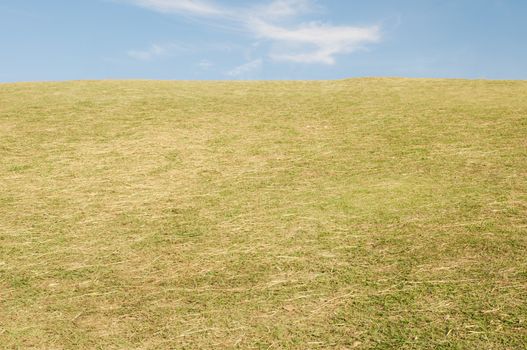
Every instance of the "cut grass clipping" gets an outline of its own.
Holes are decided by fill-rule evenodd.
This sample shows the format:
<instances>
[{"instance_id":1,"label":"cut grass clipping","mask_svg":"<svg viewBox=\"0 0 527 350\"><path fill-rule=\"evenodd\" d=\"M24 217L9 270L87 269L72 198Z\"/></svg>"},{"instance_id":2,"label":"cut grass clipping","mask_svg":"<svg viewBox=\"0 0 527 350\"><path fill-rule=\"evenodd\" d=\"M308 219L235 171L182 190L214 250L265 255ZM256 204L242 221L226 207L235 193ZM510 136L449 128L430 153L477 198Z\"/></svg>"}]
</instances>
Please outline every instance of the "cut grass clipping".
<instances>
[{"instance_id":1,"label":"cut grass clipping","mask_svg":"<svg viewBox=\"0 0 527 350\"><path fill-rule=\"evenodd\" d=\"M357 79L327 82L174 82L128 81L1 84L0 93L0 348L198 349L238 348L245 349L523 349L527 344L527 82L387 79Z\"/></svg>"}]
</instances>

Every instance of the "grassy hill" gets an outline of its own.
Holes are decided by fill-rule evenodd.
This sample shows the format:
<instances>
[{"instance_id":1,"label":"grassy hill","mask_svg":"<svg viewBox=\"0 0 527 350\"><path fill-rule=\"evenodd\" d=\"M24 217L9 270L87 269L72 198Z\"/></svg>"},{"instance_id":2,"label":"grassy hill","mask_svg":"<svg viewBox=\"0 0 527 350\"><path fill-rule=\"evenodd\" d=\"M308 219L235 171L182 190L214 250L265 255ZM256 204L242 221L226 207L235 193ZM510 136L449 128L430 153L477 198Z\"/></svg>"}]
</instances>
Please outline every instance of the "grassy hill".
<instances>
[{"instance_id":1,"label":"grassy hill","mask_svg":"<svg viewBox=\"0 0 527 350\"><path fill-rule=\"evenodd\" d=\"M393 349L518 349L527 347L527 82L387 79L357 79L327 82L172 82L130 81L0 84L0 343L7 348L130 348Z\"/></svg>"}]
</instances>

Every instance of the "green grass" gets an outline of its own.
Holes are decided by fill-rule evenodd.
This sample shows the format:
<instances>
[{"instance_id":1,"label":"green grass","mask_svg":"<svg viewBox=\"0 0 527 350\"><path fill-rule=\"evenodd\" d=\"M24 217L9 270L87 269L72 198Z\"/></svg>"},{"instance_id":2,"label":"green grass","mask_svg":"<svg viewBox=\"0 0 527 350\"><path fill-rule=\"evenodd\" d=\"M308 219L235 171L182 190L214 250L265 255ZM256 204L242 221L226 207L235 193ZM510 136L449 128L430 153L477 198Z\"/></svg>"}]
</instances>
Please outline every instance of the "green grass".
<instances>
[{"instance_id":1,"label":"green grass","mask_svg":"<svg viewBox=\"0 0 527 350\"><path fill-rule=\"evenodd\" d=\"M0 84L0 348L198 349L521 349L527 346L527 82L387 79L357 79L327 82L174 82L128 81Z\"/></svg>"}]
</instances>

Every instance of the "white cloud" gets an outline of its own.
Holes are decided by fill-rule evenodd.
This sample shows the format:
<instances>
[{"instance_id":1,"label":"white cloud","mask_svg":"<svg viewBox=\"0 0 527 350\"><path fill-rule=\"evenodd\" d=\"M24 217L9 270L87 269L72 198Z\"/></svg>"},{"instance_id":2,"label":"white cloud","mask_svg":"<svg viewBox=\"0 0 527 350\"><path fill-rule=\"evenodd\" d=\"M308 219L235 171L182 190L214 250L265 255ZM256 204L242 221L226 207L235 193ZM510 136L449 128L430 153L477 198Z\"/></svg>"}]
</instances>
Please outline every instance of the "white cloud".
<instances>
[{"instance_id":1,"label":"white cloud","mask_svg":"<svg viewBox=\"0 0 527 350\"><path fill-rule=\"evenodd\" d=\"M275 0L267 4L259 5L254 7L250 11L250 16L256 16L260 18L266 18L272 20L285 18L298 16L315 10L315 6L312 1L308 0Z\"/></svg>"},{"instance_id":2,"label":"white cloud","mask_svg":"<svg viewBox=\"0 0 527 350\"><path fill-rule=\"evenodd\" d=\"M164 44L151 44L148 48L141 50L131 50L127 52L128 56L134 59L144 61L149 61L158 58L168 56L172 56L177 54L183 52L191 51L191 48L187 47L174 43L166 43Z\"/></svg>"},{"instance_id":3,"label":"white cloud","mask_svg":"<svg viewBox=\"0 0 527 350\"><path fill-rule=\"evenodd\" d=\"M348 54L354 52L368 44L377 43L382 39L380 27L374 25L362 27L350 26L338 26L316 22L303 22L299 21L304 14L315 11L317 7L313 0L276 0L263 4L239 8L229 8L211 0L128 0L136 4L158 12L171 13L201 17L234 24L245 32L262 40L270 42L275 48L267 55L275 61L288 61L302 63L335 64L337 55ZM141 59L149 59L154 56L164 54L159 52L153 47L145 52L131 51L129 55ZM295 19L296 25L284 24L284 20L290 24Z\"/></svg>"},{"instance_id":4,"label":"white cloud","mask_svg":"<svg viewBox=\"0 0 527 350\"><path fill-rule=\"evenodd\" d=\"M227 72L226 74L233 77L240 77L245 75L258 69L262 66L262 60L260 59L256 59L241 65Z\"/></svg>"},{"instance_id":5,"label":"white cloud","mask_svg":"<svg viewBox=\"0 0 527 350\"><path fill-rule=\"evenodd\" d=\"M214 66L214 64L208 60L204 59L198 63L198 65L199 67L204 70L207 70Z\"/></svg>"},{"instance_id":6,"label":"white cloud","mask_svg":"<svg viewBox=\"0 0 527 350\"><path fill-rule=\"evenodd\" d=\"M166 48L156 44L152 44L148 49L144 50L132 50L127 52L128 56L138 60L147 61L152 59L163 55L166 54L167 50Z\"/></svg>"},{"instance_id":7,"label":"white cloud","mask_svg":"<svg viewBox=\"0 0 527 350\"><path fill-rule=\"evenodd\" d=\"M131 0L137 5L151 9L159 12L172 13L182 13L206 16L215 16L224 15L223 10L212 3L200 0Z\"/></svg>"},{"instance_id":8,"label":"white cloud","mask_svg":"<svg viewBox=\"0 0 527 350\"><path fill-rule=\"evenodd\" d=\"M252 22L252 27L255 33L261 37L266 38L280 42L292 44L292 46L305 45L307 46L308 51L295 52L297 50L287 50L290 52L272 53L271 58L278 60L282 60L306 63L314 63L335 64L335 59L334 55L353 52L366 44L378 42L381 38L380 30L378 26L364 27L340 26L333 26L316 23L311 23L305 24L293 29L289 29L268 23L257 19Z\"/></svg>"}]
</instances>

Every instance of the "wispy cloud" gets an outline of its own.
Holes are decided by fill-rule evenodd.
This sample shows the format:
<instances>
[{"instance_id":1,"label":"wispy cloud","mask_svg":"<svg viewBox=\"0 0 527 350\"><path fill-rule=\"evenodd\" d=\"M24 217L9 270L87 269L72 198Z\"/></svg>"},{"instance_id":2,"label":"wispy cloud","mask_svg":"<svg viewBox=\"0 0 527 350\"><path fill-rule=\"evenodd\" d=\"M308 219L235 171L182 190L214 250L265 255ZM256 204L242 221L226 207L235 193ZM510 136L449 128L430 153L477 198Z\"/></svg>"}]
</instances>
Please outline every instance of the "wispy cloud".
<instances>
[{"instance_id":1,"label":"wispy cloud","mask_svg":"<svg viewBox=\"0 0 527 350\"><path fill-rule=\"evenodd\" d=\"M269 3L257 5L248 10L250 17L256 16L260 18L264 18L271 20L281 19L295 17L308 13L313 12L319 7L309 0L276 0Z\"/></svg>"},{"instance_id":2,"label":"wispy cloud","mask_svg":"<svg viewBox=\"0 0 527 350\"><path fill-rule=\"evenodd\" d=\"M203 70L207 70L214 66L214 64L210 61L206 59L204 59L199 62L198 61L198 66Z\"/></svg>"},{"instance_id":3,"label":"wispy cloud","mask_svg":"<svg viewBox=\"0 0 527 350\"><path fill-rule=\"evenodd\" d=\"M260 59L256 59L241 65L227 72L227 75L233 77L242 77L258 69L262 66L262 62L264 62Z\"/></svg>"},{"instance_id":4,"label":"wispy cloud","mask_svg":"<svg viewBox=\"0 0 527 350\"><path fill-rule=\"evenodd\" d=\"M367 26L335 25L319 22L306 22L301 20L306 13L314 13L321 9L311 0L275 0L270 2L238 8L224 6L217 2L201 0L128 0L137 5L145 7L158 12L208 18L210 20L228 22L235 25L248 34L261 40L270 42L274 48L267 55L274 61L287 61L310 64L335 64L338 55L349 54L370 44L377 43L382 39L381 28L376 25ZM130 51L129 55L142 59L149 59L154 56L163 54L159 48L153 47L145 52Z\"/></svg>"},{"instance_id":5,"label":"wispy cloud","mask_svg":"<svg viewBox=\"0 0 527 350\"><path fill-rule=\"evenodd\" d=\"M135 59L145 61L150 60L156 57L162 56L162 55L166 54L167 50L166 48L156 44L152 44L148 49L144 50L131 50L127 52L128 56L129 56Z\"/></svg>"},{"instance_id":6,"label":"wispy cloud","mask_svg":"<svg viewBox=\"0 0 527 350\"><path fill-rule=\"evenodd\" d=\"M294 29L290 29L271 24L261 20L257 19L252 21L252 27L256 34L262 37L288 44L294 47L301 45L306 45L307 51L301 51L289 50L271 54L272 59L297 62L335 64L335 55L340 54L353 52L367 44L377 42L381 39L380 28L376 26L366 27L338 26L332 26L314 22L302 25Z\"/></svg>"},{"instance_id":7,"label":"wispy cloud","mask_svg":"<svg viewBox=\"0 0 527 350\"><path fill-rule=\"evenodd\" d=\"M172 56L185 52L193 51L191 47L187 47L176 43L166 43L162 44L156 43L151 45L144 49L136 50L131 50L127 52L128 56L134 59L142 61L148 61L163 57Z\"/></svg>"},{"instance_id":8,"label":"wispy cloud","mask_svg":"<svg viewBox=\"0 0 527 350\"><path fill-rule=\"evenodd\" d=\"M196 0L131 0L134 4L160 12L169 13L183 13L204 16L221 16L225 15L224 10L211 3L206 1Z\"/></svg>"}]
</instances>

